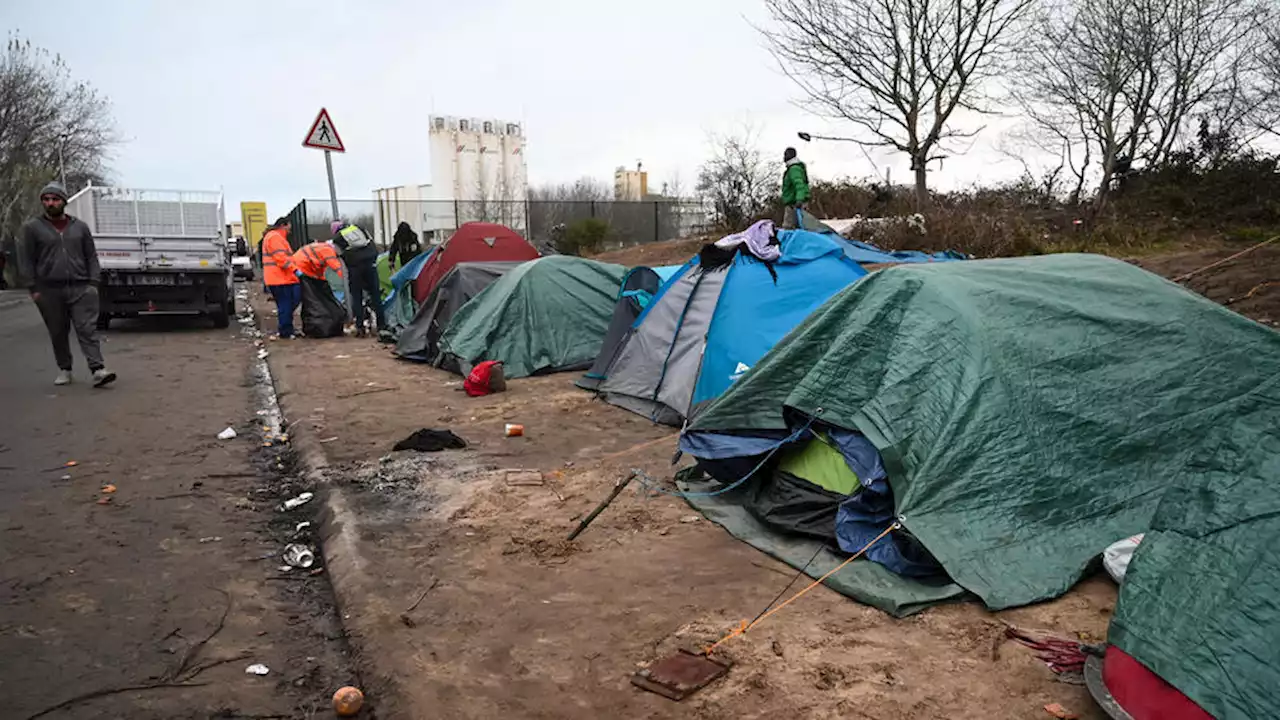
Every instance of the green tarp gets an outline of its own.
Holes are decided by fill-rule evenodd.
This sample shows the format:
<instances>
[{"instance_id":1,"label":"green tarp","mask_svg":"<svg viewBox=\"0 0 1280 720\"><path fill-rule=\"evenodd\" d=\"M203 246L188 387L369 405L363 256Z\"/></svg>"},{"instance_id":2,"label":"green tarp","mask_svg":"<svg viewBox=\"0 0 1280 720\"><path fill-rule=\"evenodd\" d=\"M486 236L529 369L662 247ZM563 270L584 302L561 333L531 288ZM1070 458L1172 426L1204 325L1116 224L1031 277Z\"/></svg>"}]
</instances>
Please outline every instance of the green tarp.
<instances>
[{"instance_id":1,"label":"green tarp","mask_svg":"<svg viewBox=\"0 0 1280 720\"><path fill-rule=\"evenodd\" d=\"M1280 527L1280 334L1120 260L1086 255L899 266L881 271L842 292L812 315L697 419L689 432L784 429L784 408L865 434L882 451L899 515L957 583L997 610L1061 595L1086 573L1106 544L1151 529L1137 554L1118 607L1112 640L1210 710L1225 717L1263 716L1264 696L1280 685L1280 561L1275 551Z\"/></svg>"},{"instance_id":2,"label":"green tarp","mask_svg":"<svg viewBox=\"0 0 1280 720\"><path fill-rule=\"evenodd\" d=\"M507 378L523 377L542 372L588 368L600 351L626 267L569 256L551 256L523 263L484 289L456 313L439 341L442 355L453 359L462 371L483 360L501 360Z\"/></svg>"}]
</instances>

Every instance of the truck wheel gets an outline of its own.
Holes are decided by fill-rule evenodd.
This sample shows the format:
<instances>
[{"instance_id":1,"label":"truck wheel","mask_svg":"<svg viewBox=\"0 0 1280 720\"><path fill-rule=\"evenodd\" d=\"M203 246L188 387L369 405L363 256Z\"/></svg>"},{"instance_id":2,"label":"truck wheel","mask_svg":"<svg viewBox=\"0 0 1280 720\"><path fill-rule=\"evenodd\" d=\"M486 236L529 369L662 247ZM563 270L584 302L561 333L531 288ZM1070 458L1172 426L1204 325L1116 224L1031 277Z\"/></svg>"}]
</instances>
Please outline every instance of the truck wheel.
<instances>
[{"instance_id":1,"label":"truck wheel","mask_svg":"<svg viewBox=\"0 0 1280 720\"><path fill-rule=\"evenodd\" d=\"M100 313L97 319L97 329L101 331L105 331L109 329L111 315L104 313Z\"/></svg>"},{"instance_id":2,"label":"truck wheel","mask_svg":"<svg viewBox=\"0 0 1280 720\"><path fill-rule=\"evenodd\" d=\"M224 329L228 327L230 323L230 316L225 307L212 311L210 314L214 327L218 329Z\"/></svg>"}]
</instances>

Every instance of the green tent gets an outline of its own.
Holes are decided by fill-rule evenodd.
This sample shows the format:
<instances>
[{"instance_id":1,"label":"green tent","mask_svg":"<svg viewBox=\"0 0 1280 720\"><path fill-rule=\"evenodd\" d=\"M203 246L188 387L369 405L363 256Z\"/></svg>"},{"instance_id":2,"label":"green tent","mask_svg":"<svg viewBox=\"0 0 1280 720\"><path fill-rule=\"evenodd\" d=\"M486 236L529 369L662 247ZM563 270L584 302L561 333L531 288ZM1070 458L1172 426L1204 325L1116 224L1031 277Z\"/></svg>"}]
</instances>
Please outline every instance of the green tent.
<instances>
[{"instance_id":1,"label":"green tent","mask_svg":"<svg viewBox=\"0 0 1280 720\"><path fill-rule=\"evenodd\" d=\"M695 421L680 444L702 460L710 438L779 437L808 421L862 433L880 450L898 516L956 583L996 610L1059 596L1088 572L1108 543L1148 530L1125 582L1111 640L1215 714L1263 716L1264 699L1280 685L1280 558L1280 386L1280 334L1130 264L1098 256L1060 256L898 266L872 275L833 298L789 335Z\"/></svg>"},{"instance_id":2,"label":"green tent","mask_svg":"<svg viewBox=\"0 0 1280 720\"><path fill-rule=\"evenodd\" d=\"M487 360L501 360L508 378L589 367L601 349L626 267L569 256L550 256L520 264L475 296L454 315L441 337L440 346L444 366L464 374L475 364Z\"/></svg>"}]
</instances>

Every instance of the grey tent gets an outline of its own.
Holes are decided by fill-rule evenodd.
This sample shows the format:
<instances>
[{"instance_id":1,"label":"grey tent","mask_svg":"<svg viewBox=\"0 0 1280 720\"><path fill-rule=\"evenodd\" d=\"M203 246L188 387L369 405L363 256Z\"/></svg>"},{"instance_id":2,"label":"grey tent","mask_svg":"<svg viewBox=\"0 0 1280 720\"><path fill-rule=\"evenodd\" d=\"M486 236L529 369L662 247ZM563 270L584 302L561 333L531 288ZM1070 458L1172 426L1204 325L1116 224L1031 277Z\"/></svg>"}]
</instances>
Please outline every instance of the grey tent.
<instances>
[{"instance_id":1,"label":"grey tent","mask_svg":"<svg viewBox=\"0 0 1280 720\"><path fill-rule=\"evenodd\" d=\"M452 317L469 300L511 269L519 265L522 261L504 261L500 262L466 262L456 264L441 280L418 310L413 319L401 332L395 351L399 357L420 362L435 362L439 353L439 340Z\"/></svg>"},{"instance_id":2,"label":"grey tent","mask_svg":"<svg viewBox=\"0 0 1280 720\"><path fill-rule=\"evenodd\" d=\"M640 266L630 270L624 278L617 302L600 352L591 368L575 383L578 387L594 391L605 378L607 370L622 347L635 321L660 287L663 278L652 268ZM673 268L667 277L674 273Z\"/></svg>"}]
</instances>

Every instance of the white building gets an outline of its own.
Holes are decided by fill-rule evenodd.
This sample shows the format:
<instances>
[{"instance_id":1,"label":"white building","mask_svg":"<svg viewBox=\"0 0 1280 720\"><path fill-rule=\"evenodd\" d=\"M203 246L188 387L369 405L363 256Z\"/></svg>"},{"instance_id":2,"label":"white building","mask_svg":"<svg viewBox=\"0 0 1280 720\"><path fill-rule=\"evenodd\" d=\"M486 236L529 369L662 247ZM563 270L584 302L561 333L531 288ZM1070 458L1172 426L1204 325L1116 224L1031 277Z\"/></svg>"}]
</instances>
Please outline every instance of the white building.
<instances>
[{"instance_id":1,"label":"white building","mask_svg":"<svg viewBox=\"0 0 1280 720\"><path fill-rule=\"evenodd\" d=\"M427 242L443 242L462 222L483 221L502 223L522 233L526 230L527 165L525 157L526 139L519 124L500 120L440 116L429 118L429 153L430 183L375 190L375 234L380 242L388 242L401 221L406 222Z\"/></svg>"}]
</instances>

